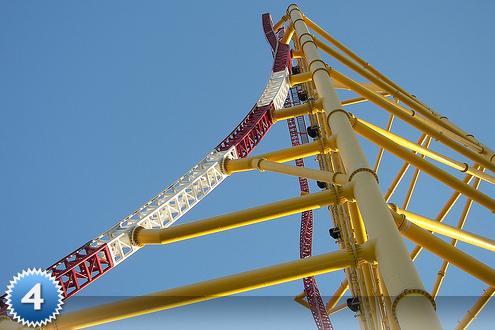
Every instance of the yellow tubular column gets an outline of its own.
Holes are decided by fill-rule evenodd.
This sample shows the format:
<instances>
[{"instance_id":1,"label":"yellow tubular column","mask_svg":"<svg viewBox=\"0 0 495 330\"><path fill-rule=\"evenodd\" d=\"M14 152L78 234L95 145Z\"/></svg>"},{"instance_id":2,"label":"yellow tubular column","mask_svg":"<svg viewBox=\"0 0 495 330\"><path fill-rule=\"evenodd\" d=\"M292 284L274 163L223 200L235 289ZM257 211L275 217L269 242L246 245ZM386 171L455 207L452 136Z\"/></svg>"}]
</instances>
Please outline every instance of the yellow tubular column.
<instances>
[{"instance_id":1,"label":"yellow tubular column","mask_svg":"<svg viewBox=\"0 0 495 330\"><path fill-rule=\"evenodd\" d=\"M350 251L339 251L311 257L242 273L169 290L157 292L144 296L136 297L85 309L61 315L56 321L49 324L45 329L79 329L146 314L216 298L240 293L269 286L343 269L357 262L356 257L361 260L374 261L374 246L368 243L358 251L357 257Z\"/></svg>"},{"instance_id":2,"label":"yellow tubular column","mask_svg":"<svg viewBox=\"0 0 495 330\"><path fill-rule=\"evenodd\" d=\"M338 202L336 193L331 189L281 201L257 207L243 210L202 220L180 225L162 229L145 229L139 226L133 233L133 240L137 245L154 244L166 244L219 232L294 214L317 208ZM345 199L346 193L341 191L338 198Z\"/></svg>"},{"instance_id":3,"label":"yellow tubular column","mask_svg":"<svg viewBox=\"0 0 495 330\"><path fill-rule=\"evenodd\" d=\"M370 168L351 126L346 112L340 109L341 103L336 93L325 64L321 59L314 41L303 20L302 14L295 4L288 7L289 18L295 26L301 47L304 53L318 93L323 100L323 105L328 117L329 126L337 140L337 146L341 155L346 171L349 175L354 189L354 195L365 224L369 239L375 241L378 265L390 295L400 298L395 303L395 313L402 330L424 328L432 329L441 329L440 323L428 294L425 290L417 272L410 259L405 245L400 236L391 214L384 200L374 174ZM411 290L415 290L413 295Z\"/></svg>"}]
</instances>

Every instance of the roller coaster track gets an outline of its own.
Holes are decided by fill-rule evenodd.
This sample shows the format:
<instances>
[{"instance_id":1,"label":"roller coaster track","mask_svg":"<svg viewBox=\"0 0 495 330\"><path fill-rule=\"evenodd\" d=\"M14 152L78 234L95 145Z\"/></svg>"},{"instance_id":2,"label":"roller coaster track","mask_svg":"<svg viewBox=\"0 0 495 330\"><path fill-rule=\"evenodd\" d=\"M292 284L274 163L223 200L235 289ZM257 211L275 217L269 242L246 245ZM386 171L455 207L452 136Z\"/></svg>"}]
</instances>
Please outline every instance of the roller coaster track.
<instances>
[{"instance_id":1,"label":"roller coaster track","mask_svg":"<svg viewBox=\"0 0 495 330\"><path fill-rule=\"evenodd\" d=\"M229 135L191 169L169 186L138 209L95 238L89 241L74 251L59 260L46 269L60 282L64 295L64 299L70 298L138 251L141 247L132 242L132 231L138 226L146 228L168 228L191 209L221 183L228 176L222 172L222 165L225 158L245 158L260 142L272 125L270 114L273 109L283 108L289 89L290 50L288 45L280 43L273 30L273 25L270 15L266 14L262 16L263 27L266 33L266 37L272 49L274 60L271 74L263 93L251 110ZM5 294L0 299L0 315L6 313Z\"/></svg>"}]
</instances>

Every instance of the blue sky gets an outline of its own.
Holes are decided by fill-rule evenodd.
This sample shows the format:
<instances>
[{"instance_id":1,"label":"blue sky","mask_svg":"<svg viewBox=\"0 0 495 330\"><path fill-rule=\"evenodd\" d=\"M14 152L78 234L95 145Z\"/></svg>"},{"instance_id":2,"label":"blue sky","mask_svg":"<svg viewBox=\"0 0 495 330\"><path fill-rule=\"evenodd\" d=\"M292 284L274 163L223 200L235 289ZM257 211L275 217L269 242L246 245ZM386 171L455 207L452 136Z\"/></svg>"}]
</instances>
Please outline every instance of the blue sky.
<instances>
[{"instance_id":1,"label":"blue sky","mask_svg":"<svg viewBox=\"0 0 495 330\"><path fill-rule=\"evenodd\" d=\"M2 265L0 269L0 285L6 285L14 273L28 267L46 267L106 229L174 181L213 148L251 108L260 95L268 79L272 62L269 47L264 39L260 21L262 12L270 12L277 21L290 2L251 1L242 3L226 1L168 3L164 1L43 1L0 1L0 43L0 203L2 210ZM298 4L306 14L387 75L493 148L493 110L488 102L495 88L493 59L495 55L493 40L495 4L489 1L417 1L413 3L354 1L342 2L316 1ZM165 246L147 247L81 293L87 296L126 296L139 295L298 258L299 217L294 217ZM298 195L297 179L264 173L244 173L232 176L183 219L183 223ZM225 329L242 319L246 328L254 318L269 328L312 326L310 313L287 299L287 310L270 303L262 310L231 312L239 318L224 319ZM219 301L148 316L149 322L164 322L176 330L193 327L191 320L201 317L208 326L217 326L214 315L223 318ZM451 191L425 179L419 185L411 206L433 218ZM480 294L485 285L451 267L441 295L466 296ZM327 232L331 223L325 211L315 213L315 254L337 249ZM493 215L476 206L466 228L494 238ZM282 121L272 129L256 153L290 146L286 124ZM303 289L299 281L248 293L259 296L294 296ZM427 288L431 288L440 260L426 254L417 263ZM321 291L329 296L344 277L339 273L319 277ZM382 125L387 115L372 106L361 106L354 111ZM386 183L401 165L389 156L380 174ZM462 248L495 266L492 254L460 244ZM443 313L441 318L450 329L461 316ZM113 324L112 328L134 328L139 319ZM353 317L348 313L335 319L336 326ZM412 138L418 134L403 125L396 125ZM461 202L447 222L455 225ZM295 320L273 318L286 312ZM367 153L373 158L376 151L364 143ZM479 328L490 312L486 311L480 317ZM493 188L482 187L493 196ZM458 309L467 310L469 302Z\"/></svg>"}]
</instances>

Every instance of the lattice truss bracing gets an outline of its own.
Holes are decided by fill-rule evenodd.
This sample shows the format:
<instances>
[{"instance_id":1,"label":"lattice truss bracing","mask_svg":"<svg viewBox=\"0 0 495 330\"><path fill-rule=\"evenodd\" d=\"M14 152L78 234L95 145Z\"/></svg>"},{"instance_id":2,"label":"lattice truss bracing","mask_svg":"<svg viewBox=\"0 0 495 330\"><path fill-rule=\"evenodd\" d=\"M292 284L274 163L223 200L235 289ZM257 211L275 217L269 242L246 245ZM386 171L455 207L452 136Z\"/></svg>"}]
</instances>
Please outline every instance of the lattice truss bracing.
<instances>
[{"instance_id":1,"label":"lattice truss bracing","mask_svg":"<svg viewBox=\"0 0 495 330\"><path fill-rule=\"evenodd\" d=\"M238 126L211 152L182 177L136 211L48 268L61 284L66 300L148 244L164 244L253 224L287 215L301 213L300 260L132 299L62 315L50 328L85 327L298 279L303 279L303 291L294 299L310 310L318 329L332 329L331 316L348 307L354 312L361 327L365 329L441 329L436 301L451 263L488 286L458 324L459 330L468 327L494 294L495 270L457 247L459 241L491 252L495 251L495 241L481 234L464 230L471 208L487 209L487 218L495 209L495 200L482 189L495 183L495 154L491 149L426 105L377 70L304 15L296 5L291 5L284 16L274 25L269 14L262 15L263 30L273 55L272 71L262 95ZM182 225L171 226L231 174L250 170L281 173L298 177L301 195L290 199ZM338 244L340 250L312 257L313 210L327 205L333 223L330 234ZM272 126L283 121L287 122L292 147L260 155L249 156ZM440 202L445 199L435 216L427 215L421 207L411 202L422 184L444 187L439 191L449 191L450 195L430 197ZM413 263L424 249L441 262L431 288L426 288ZM343 278L328 302L321 297L315 275L342 270ZM315 155L320 169L305 168L303 158ZM314 180L322 191L314 193L309 192L309 180ZM416 246L409 252L401 235ZM348 290L351 298L341 301ZM359 75L360 81L350 77ZM460 211L454 215L458 203ZM394 165L397 173L391 175ZM2 313L7 314L4 303Z\"/></svg>"}]
</instances>

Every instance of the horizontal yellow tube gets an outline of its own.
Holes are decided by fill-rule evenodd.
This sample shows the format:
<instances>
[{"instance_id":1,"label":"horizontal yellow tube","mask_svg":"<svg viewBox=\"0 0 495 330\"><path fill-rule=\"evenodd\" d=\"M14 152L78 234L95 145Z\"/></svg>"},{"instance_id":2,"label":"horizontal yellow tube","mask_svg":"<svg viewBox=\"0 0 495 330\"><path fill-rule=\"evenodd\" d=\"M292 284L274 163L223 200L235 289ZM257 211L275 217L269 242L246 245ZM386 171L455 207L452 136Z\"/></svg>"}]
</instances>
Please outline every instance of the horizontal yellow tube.
<instances>
[{"instance_id":1,"label":"horizontal yellow tube","mask_svg":"<svg viewBox=\"0 0 495 330\"><path fill-rule=\"evenodd\" d=\"M357 122L354 128L359 134L387 150L398 157L410 163L428 174L475 201L493 211L495 211L495 200L466 184L460 180L446 172L438 168L432 164L399 145L368 127Z\"/></svg>"},{"instance_id":2,"label":"horizontal yellow tube","mask_svg":"<svg viewBox=\"0 0 495 330\"><path fill-rule=\"evenodd\" d=\"M326 153L336 149L334 141L329 141L325 139L320 139L314 142L293 147L259 155L255 156L256 158L265 159L281 163L301 158L313 156L322 153ZM224 162L224 169L227 174L238 172L247 171L252 169L252 158L245 158L243 159L226 159Z\"/></svg>"},{"instance_id":3,"label":"horizontal yellow tube","mask_svg":"<svg viewBox=\"0 0 495 330\"><path fill-rule=\"evenodd\" d=\"M495 286L495 270L464 252L453 246L449 243L442 240L426 230L409 221L403 216L391 211L398 226L400 233L412 241L461 269L489 285L490 286Z\"/></svg>"},{"instance_id":4,"label":"horizontal yellow tube","mask_svg":"<svg viewBox=\"0 0 495 330\"><path fill-rule=\"evenodd\" d=\"M176 226L163 229L146 229L139 227L134 231L133 236L134 242L140 245L151 244L165 244L197 237L232 229L253 224L318 208L328 205L337 203L339 197L343 202L347 193L343 192L337 197L333 190L325 190L320 192L309 194L294 198L226 214L209 218L202 220Z\"/></svg>"},{"instance_id":5,"label":"horizontal yellow tube","mask_svg":"<svg viewBox=\"0 0 495 330\"><path fill-rule=\"evenodd\" d=\"M304 72L302 73L290 75L289 80L290 86L292 87L296 85L311 81L312 79L312 73L310 72Z\"/></svg>"},{"instance_id":6,"label":"horizontal yellow tube","mask_svg":"<svg viewBox=\"0 0 495 330\"><path fill-rule=\"evenodd\" d=\"M405 215L407 219L424 229L438 233L464 242L493 251L495 251L495 241L457 228L453 227L406 210L398 208L392 208L399 214Z\"/></svg>"},{"instance_id":7,"label":"horizontal yellow tube","mask_svg":"<svg viewBox=\"0 0 495 330\"><path fill-rule=\"evenodd\" d=\"M271 114L271 118L273 123L283 120L300 116L308 114L315 114L319 112L323 111L321 100L314 101L310 101L303 104L281 109L276 110L272 110Z\"/></svg>"},{"instance_id":8,"label":"horizontal yellow tube","mask_svg":"<svg viewBox=\"0 0 495 330\"><path fill-rule=\"evenodd\" d=\"M352 252L346 251L339 251L289 262L225 277L169 290L161 291L146 295L127 299L61 315L57 320L49 324L45 329L79 329L146 314L216 298L240 293L265 287L343 269L352 265L356 262ZM369 261L374 261L374 245L368 243L357 250L359 258Z\"/></svg>"},{"instance_id":9,"label":"horizontal yellow tube","mask_svg":"<svg viewBox=\"0 0 495 330\"><path fill-rule=\"evenodd\" d=\"M271 161L265 159L253 158L251 163L252 165L252 170L257 169L261 171L267 171L285 174L298 177L302 177L315 180L342 185L348 183L348 176L342 173L338 172L334 172L319 170L303 167L293 166L279 163Z\"/></svg>"}]
</instances>

